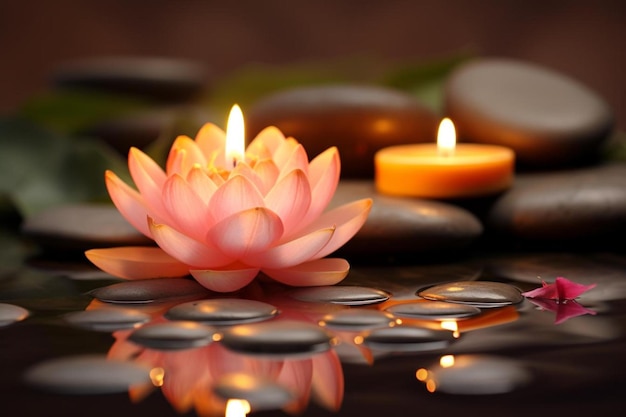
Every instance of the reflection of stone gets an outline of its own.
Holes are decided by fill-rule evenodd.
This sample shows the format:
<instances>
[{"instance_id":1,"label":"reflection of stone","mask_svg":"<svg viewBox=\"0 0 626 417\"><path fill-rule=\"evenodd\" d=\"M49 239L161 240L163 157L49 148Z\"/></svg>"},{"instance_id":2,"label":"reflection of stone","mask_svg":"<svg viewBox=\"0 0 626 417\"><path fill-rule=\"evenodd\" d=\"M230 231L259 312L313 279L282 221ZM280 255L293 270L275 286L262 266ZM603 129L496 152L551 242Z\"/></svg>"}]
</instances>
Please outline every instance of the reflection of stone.
<instances>
[{"instance_id":1,"label":"reflection of stone","mask_svg":"<svg viewBox=\"0 0 626 417\"><path fill-rule=\"evenodd\" d=\"M455 123L461 140L502 145L512 148L516 154L516 160L524 166L555 168L592 160L611 132L614 122L612 111L604 100L585 86L559 73L528 63L505 59L485 59L472 61L456 69L447 81L445 103L446 113Z\"/></svg>"},{"instance_id":2,"label":"reflection of stone","mask_svg":"<svg viewBox=\"0 0 626 417\"><path fill-rule=\"evenodd\" d=\"M332 146L337 146L342 160L342 178L373 178L375 152L384 147L394 145L434 141L439 121L437 116L409 94L393 89L368 85L327 85L295 88L275 93L259 100L247 111L246 130L253 136L266 126L275 125L288 136L294 136L306 149L311 157Z\"/></svg>"}]
</instances>

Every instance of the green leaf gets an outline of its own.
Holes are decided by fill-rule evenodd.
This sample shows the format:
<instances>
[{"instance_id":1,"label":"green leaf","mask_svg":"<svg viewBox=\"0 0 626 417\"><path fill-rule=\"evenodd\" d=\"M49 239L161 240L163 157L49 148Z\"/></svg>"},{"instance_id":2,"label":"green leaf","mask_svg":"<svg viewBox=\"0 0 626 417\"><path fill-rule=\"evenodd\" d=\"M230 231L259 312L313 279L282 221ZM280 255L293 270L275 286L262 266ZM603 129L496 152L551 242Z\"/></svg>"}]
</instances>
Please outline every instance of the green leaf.
<instances>
[{"instance_id":1,"label":"green leaf","mask_svg":"<svg viewBox=\"0 0 626 417\"><path fill-rule=\"evenodd\" d=\"M26 120L15 118L0 118L0 146L3 150L0 154L0 193L10 200L22 216L27 216L47 207L70 202L91 201L109 201L104 181L104 170L111 169L123 177L128 177L126 165L121 156L101 142L85 138L71 138L52 132Z\"/></svg>"}]
</instances>

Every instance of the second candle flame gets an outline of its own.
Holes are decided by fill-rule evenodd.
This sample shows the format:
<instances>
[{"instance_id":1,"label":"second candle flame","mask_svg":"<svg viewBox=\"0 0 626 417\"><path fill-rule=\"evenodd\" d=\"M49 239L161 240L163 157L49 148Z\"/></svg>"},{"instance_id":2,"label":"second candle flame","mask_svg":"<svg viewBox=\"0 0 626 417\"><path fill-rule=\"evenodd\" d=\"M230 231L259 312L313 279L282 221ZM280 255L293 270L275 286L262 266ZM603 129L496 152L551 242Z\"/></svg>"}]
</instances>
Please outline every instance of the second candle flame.
<instances>
[{"instance_id":1,"label":"second candle flame","mask_svg":"<svg viewBox=\"0 0 626 417\"><path fill-rule=\"evenodd\" d=\"M237 162L244 159L245 145L245 132L243 114L241 109L236 103L232 108L229 115L227 124L226 133L225 155L226 155L227 162L232 162L232 169L236 166Z\"/></svg>"}]
</instances>

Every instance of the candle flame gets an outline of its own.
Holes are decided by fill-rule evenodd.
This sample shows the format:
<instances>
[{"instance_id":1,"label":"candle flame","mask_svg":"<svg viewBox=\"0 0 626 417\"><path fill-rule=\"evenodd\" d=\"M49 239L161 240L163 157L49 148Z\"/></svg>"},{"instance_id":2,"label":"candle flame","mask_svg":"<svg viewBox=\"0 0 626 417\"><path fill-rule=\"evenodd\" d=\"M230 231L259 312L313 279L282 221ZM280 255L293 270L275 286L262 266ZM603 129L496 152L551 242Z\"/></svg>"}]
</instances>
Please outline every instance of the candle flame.
<instances>
[{"instance_id":1,"label":"candle flame","mask_svg":"<svg viewBox=\"0 0 626 417\"><path fill-rule=\"evenodd\" d=\"M439 126L437 140L437 144L438 150L440 155L446 156L450 156L454 154L456 143L456 134L454 125L452 121L448 118L444 118L441 122Z\"/></svg>"},{"instance_id":2,"label":"candle flame","mask_svg":"<svg viewBox=\"0 0 626 417\"><path fill-rule=\"evenodd\" d=\"M226 404L225 417L245 417L251 410L250 405L248 401L243 399L229 399Z\"/></svg>"},{"instance_id":3,"label":"candle flame","mask_svg":"<svg viewBox=\"0 0 626 417\"><path fill-rule=\"evenodd\" d=\"M241 109L236 103L232 108L229 115L227 124L225 152L227 161L232 161L233 168L235 167L238 161L243 160L245 149L245 134L243 114Z\"/></svg>"}]
</instances>

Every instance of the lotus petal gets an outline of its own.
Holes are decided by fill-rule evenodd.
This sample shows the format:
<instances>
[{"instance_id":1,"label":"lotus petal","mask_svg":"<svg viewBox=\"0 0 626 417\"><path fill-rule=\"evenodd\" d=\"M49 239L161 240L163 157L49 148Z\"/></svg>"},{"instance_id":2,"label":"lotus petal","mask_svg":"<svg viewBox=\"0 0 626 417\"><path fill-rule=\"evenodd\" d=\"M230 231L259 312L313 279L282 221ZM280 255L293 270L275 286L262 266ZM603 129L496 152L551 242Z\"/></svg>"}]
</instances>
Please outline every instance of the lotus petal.
<instances>
[{"instance_id":1,"label":"lotus petal","mask_svg":"<svg viewBox=\"0 0 626 417\"><path fill-rule=\"evenodd\" d=\"M185 180L178 174L174 174L168 178L163 187L163 196L164 204L177 229L183 233L197 240L204 241L206 230L208 230L212 223L209 212L208 207Z\"/></svg>"},{"instance_id":2,"label":"lotus petal","mask_svg":"<svg viewBox=\"0 0 626 417\"><path fill-rule=\"evenodd\" d=\"M295 169L278 181L266 196L265 199L267 207L274 211L281 218L287 238L306 214L311 203L311 190L305 173L299 169Z\"/></svg>"},{"instance_id":3,"label":"lotus petal","mask_svg":"<svg viewBox=\"0 0 626 417\"><path fill-rule=\"evenodd\" d=\"M200 198L204 204L208 206L210 199L217 189L218 187L216 183L207 175L203 168L199 167L193 167L189 172L187 176L187 181L191 187Z\"/></svg>"},{"instance_id":4,"label":"lotus petal","mask_svg":"<svg viewBox=\"0 0 626 417\"><path fill-rule=\"evenodd\" d=\"M226 137L225 132L213 123L206 123L201 128L197 134L195 140L198 146L206 158L208 163L218 167L225 167L225 141Z\"/></svg>"},{"instance_id":5,"label":"lotus petal","mask_svg":"<svg viewBox=\"0 0 626 417\"><path fill-rule=\"evenodd\" d=\"M340 160L338 151L336 147L331 147L312 160L309 169L309 180L311 187L311 192L312 196L311 203L308 213L302 220L302 225L306 226L321 215L328 205L332 198L338 185L340 177Z\"/></svg>"},{"instance_id":6,"label":"lotus petal","mask_svg":"<svg viewBox=\"0 0 626 417\"><path fill-rule=\"evenodd\" d=\"M264 159L254 164L254 171L258 176L261 180L261 184L256 184L261 194L265 196L274 185L275 184L279 174L279 169L271 159Z\"/></svg>"},{"instance_id":7,"label":"lotus petal","mask_svg":"<svg viewBox=\"0 0 626 417\"><path fill-rule=\"evenodd\" d=\"M144 235L152 239L151 233L148 227L147 218L149 214L148 209L145 204L142 196L135 190L130 187L115 174L111 171L105 171L105 181L108 192L115 206L125 219L134 227Z\"/></svg>"},{"instance_id":8,"label":"lotus petal","mask_svg":"<svg viewBox=\"0 0 626 417\"><path fill-rule=\"evenodd\" d=\"M194 165L207 166L207 160L204 154L196 142L187 136L183 135L179 135L175 140L170 151L166 165L166 171L168 176L177 173L185 176ZM175 164L170 160L172 156L180 154L184 156L179 162Z\"/></svg>"},{"instance_id":9,"label":"lotus petal","mask_svg":"<svg viewBox=\"0 0 626 417\"><path fill-rule=\"evenodd\" d=\"M340 258L325 258L303 263L290 268L274 269L269 269L263 268L261 271L276 281L292 286L317 286L334 285L341 281L347 276L350 267L348 262L344 259Z\"/></svg>"},{"instance_id":10,"label":"lotus petal","mask_svg":"<svg viewBox=\"0 0 626 417\"><path fill-rule=\"evenodd\" d=\"M85 252L86 257L97 267L110 274L121 278L130 279L140 279L174 277L181 277L189 274L188 267L159 248L153 247L143 247L132 246L128 247L122 247L98 249L92 249Z\"/></svg>"},{"instance_id":11,"label":"lotus petal","mask_svg":"<svg viewBox=\"0 0 626 417\"><path fill-rule=\"evenodd\" d=\"M167 177L164 171L147 155L138 149L133 147L129 152L129 169L134 182L145 201L155 215L167 221L169 218L163 204L161 191Z\"/></svg>"},{"instance_id":12,"label":"lotus petal","mask_svg":"<svg viewBox=\"0 0 626 417\"><path fill-rule=\"evenodd\" d=\"M340 359L336 351L332 349L321 354L313 356L311 359L313 364L312 389L313 398L320 404L329 410L335 412L339 411L343 400L344 392L344 376Z\"/></svg>"},{"instance_id":13,"label":"lotus petal","mask_svg":"<svg viewBox=\"0 0 626 417\"><path fill-rule=\"evenodd\" d=\"M256 207L232 215L219 222L211 229L207 235L206 240L214 245L222 252L231 258L245 259L248 254L253 253L257 253L265 250L275 243L283 235L283 225L278 215L272 211L266 208Z\"/></svg>"},{"instance_id":14,"label":"lotus petal","mask_svg":"<svg viewBox=\"0 0 626 417\"><path fill-rule=\"evenodd\" d=\"M245 177L240 174L229 179L214 193L209 204L210 213L213 219L218 222L229 216L238 212L257 207L265 207L265 203L263 197L254 184Z\"/></svg>"},{"instance_id":15,"label":"lotus petal","mask_svg":"<svg viewBox=\"0 0 626 417\"><path fill-rule=\"evenodd\" d=\"M275 126L268 126L258 133L256 137L251 141L245 152L262 158L271 157L285 140L283 133Z\"/></svg>"},{"instance_id":16,"label":"lotus petal","mask_svg":"<svg viewBox=\"0 0 626 417\"><path fill-rule=\"evenodd\" d=\"M259 268L246 268L242 269L225 270L227 269L213 270L208 269L202 270L190 270L191 275L203 286L210 290L218 292L231 292L236 291L246 286L255 278L259 271Z\"/></svg>"},{"instance_id":17,"label":"lotus petal","mask_svg":"<svg viewBox=\"0 0 626 417\"><path fill-rule=\"evenodd\" d=\"M148 222L152 235L159 246L164 251L173 257L188 265L203 268L218 268L232 263L233 259L225 255L215 247L211 246L207 243L200 242L184 234L165 224L156 224L150 217Z\"/></svg>"},{"instance_id":18,"label":"lotus petal","mask_svg":"<svg viewBox=\"0 0 626 417\"><path fill-rule=\"evenodd\" d=\"M309 165L307 153L302 145L298 143L293 149L291 153L288 158L280 168L279 180L283 177L287 175L294 170L300 170L305 173L308 178L308 167Z\"/></svg>"}]
</instances>

